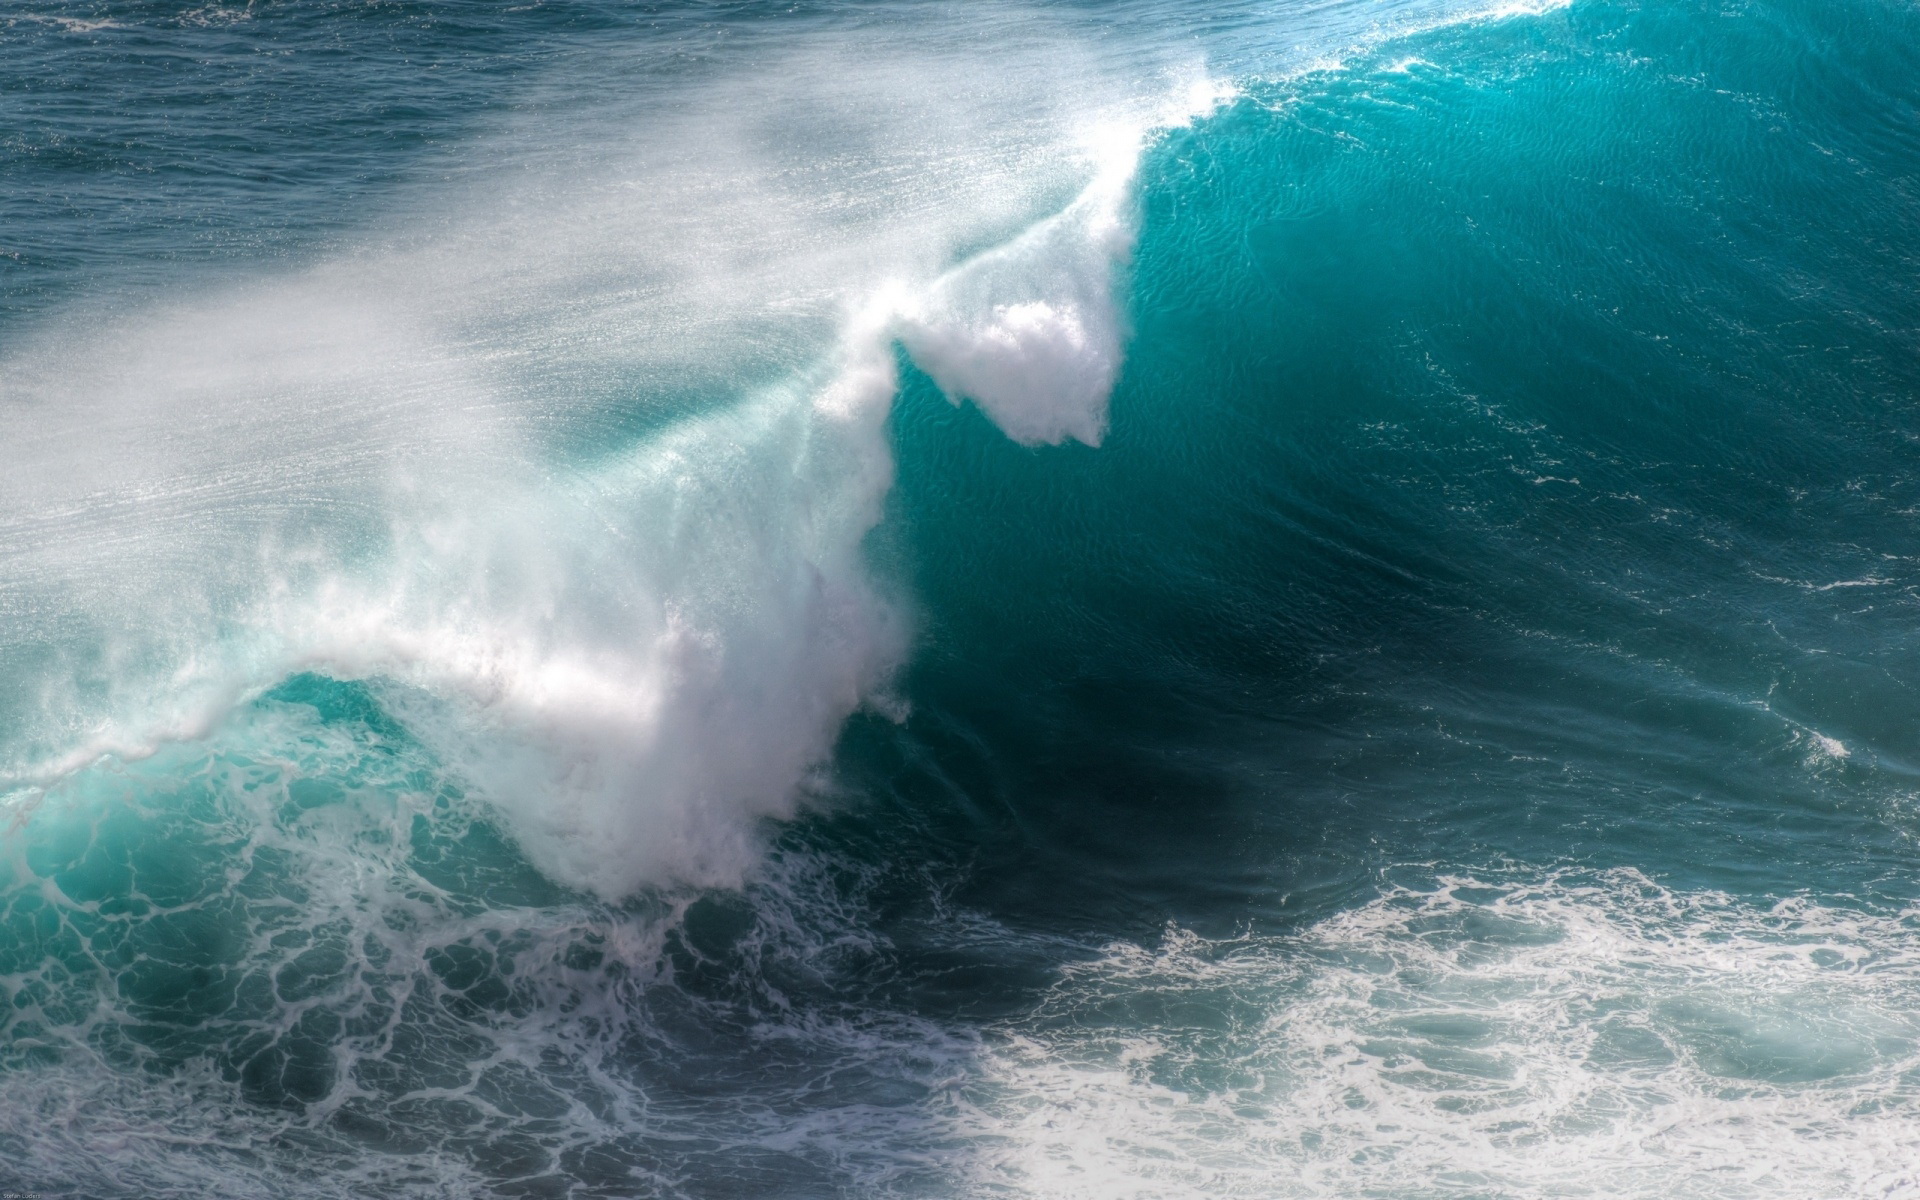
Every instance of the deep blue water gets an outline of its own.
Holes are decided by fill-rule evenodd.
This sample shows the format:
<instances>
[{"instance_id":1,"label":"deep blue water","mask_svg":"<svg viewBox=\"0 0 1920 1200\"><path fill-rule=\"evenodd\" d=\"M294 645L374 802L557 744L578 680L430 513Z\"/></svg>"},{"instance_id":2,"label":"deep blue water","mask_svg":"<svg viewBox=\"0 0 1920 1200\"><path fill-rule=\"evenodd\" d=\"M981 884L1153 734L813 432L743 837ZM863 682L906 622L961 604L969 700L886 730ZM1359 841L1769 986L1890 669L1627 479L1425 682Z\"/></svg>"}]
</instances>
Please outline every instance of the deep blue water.
<instances>
[{"instance_id":1,"label":"deep blue water","mask_svg":"<svg viewBox=\"0 0 1920 1200\"><path fill-rule=\"evenodd\" d=\"M83 1197L1920 1197L1920 10L1892 0L1058 5L474 3L21 4L0 17L0 1191Z\"/></svg>"}]
</instances>

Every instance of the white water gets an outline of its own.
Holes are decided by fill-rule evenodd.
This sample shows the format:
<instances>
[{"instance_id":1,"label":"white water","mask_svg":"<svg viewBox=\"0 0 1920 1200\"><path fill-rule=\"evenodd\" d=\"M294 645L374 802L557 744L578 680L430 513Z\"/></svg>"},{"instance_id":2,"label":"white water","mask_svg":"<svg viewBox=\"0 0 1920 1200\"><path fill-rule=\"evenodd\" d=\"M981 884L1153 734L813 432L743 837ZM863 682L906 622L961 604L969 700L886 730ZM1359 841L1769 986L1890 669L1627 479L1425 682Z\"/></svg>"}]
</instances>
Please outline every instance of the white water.
<instances>
[{"instance_id":1,"label":"white water","mask_svg":"<svg viewBox=\"0 0 1920 1200\"><path fill-rule=\"evenodd\" d=\"M430 227L417 219L291 275L153 301L130 315L77 309L0 364L0 432L19 466L0 482L0 604L10 629L0 660L22 687L0 709L0 767L21 804L76 766L206 734L237 701L300 669L392 681L391 701L417 734L497 805L530 856L556 879L612 897L648 882L735 883L753 858L753 821L790 813L847 715L884 691L910 640L909 620L869 579L859 551L892 478L886 432L896 338L957 398L972 398L1021 441L1099 440L1124 344L1119 271L1131 246L1130 179L1147 129L1207 108L1216 94L1163 71L1147 88L1182 98L1170 109L1089 60L1058 28L1008 16L1017 34L1002 81L981 89L966 57L923 33L779 48L774 69L673 84L673 106L566 114L571 139L597 141L590 170L546 149L557 116L525 117L499 134L501 158L527 163L535 181L478 183ZM953 265L960 248L1012 232L1011 240Z\"/></svg>"},{"instance_id":2,"label":"white water","mask_svg":"<svg viewBox=\"0 0 1920 1200\"><path fill-rule=\"evenodd\" d=\"M1875 916L1795 900L1759 910L1712 893L1675 892L1625 870L1503 883L1448 879L1435 891L1397 890L1291 937L1211 941L1171 928L1158 948L1120 944L1068 972L1037 1011L994 1038L955 1121L988 1149L976 1171L978 1194L1078 1197L1260 1196L1881 1197L1920 1197L1920 1023L1910 1002L1920 987L1919 914Z\"/></svg>"}]
</instances>

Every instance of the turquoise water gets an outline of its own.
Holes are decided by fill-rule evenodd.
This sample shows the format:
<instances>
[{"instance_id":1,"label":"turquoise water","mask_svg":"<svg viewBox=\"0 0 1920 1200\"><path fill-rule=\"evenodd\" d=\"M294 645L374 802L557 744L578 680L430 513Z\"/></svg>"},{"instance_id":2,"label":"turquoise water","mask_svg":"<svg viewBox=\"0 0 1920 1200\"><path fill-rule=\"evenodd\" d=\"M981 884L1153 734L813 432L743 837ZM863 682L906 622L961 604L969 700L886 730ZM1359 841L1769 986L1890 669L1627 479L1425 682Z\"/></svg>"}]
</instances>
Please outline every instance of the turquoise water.
<instances>
[{"instance_id":1,"label":"turquoise water","mask_svg":"<svg viewBox=\"0 0 1920 1200\"><path fill-rule=\"evenodd\" d=\"M1920 11L1892 0L1073 6L288 3L42 5L0 16L0 1000L0 1190L49 1196L1920 1197Z\"/></svg>"}]
</instances>

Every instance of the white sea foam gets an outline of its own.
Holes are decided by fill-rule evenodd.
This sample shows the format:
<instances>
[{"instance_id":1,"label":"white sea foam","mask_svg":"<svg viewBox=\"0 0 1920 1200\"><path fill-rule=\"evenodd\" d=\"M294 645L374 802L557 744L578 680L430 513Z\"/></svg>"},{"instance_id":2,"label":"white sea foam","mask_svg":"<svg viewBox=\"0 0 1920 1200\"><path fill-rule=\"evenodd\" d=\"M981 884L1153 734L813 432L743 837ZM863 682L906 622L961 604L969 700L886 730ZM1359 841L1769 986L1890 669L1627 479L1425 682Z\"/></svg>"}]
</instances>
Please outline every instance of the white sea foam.
<instances>
[{"instance_id":1,"label":"white sea foam","mask_svg":"<svg viewBox=\"0 0 1920 1200\"><path fill-rule=\"evenodd\" d=\"M1123 944L1068 972L1036 1014L1006 1027L960 1120L985 1151L973 1177L978 1193L1062 1197L1285 1196L1908 1197L1920 1195L1920 1013L1916 915L1876 916L1796 900L1758 908L1716 894L1677 892L1627 870L1498 884L1451 878L1434 891L1395 891L1290 938L1209 940L1172 928L1157 948Z\"/></svg>"},{"instance_id":2,"label":"white sea foam","mask_svg":"<svg viewBox=\"0 0 1920 1200\"><path fill-rule=\"evenodd\" d=\"M1203 77L1174 92L1179 99L1162 107L1148 123L1104 127L1092 136L1097 175L1072 205L1007 244L973 258L944 275L899 313L898 334L916 361L954 400L974 400L1011 438L1026 444L1056 444L1071 438L1096 447L1107 429L1107 403L1122 366L1127 331L1120 275L1130 257L1138 232L1131 191L1144 140L1152 132L1205 116L1234 95L1231 89Z\"/></svg>"},{"instance_id":3,"label":"white sea foam","mask_svg":"<svg viewBox=\"0 0 1920 1200\"><path fill-rule=\"evenodd\" d=\"M407 569L385 571L368 583L339 579L273 613L274 624L299 631L303 652L327 672L377 676L413 686L388 693L389 704L450 763L501 807L532 858L554 877L613 897L646 882L733 883L750 860L752 819L790 813L803 773L824 758L840 722L881 685L904 649L903 625L867 579L857 548L886 482L886 450L876 423L814 421L806 404L779 393L686 423L585 479L500 493L418 522L396 538L393 554Z\"/></svg>"},{"instance_id":4,"label":"white sea foam","mask_svg":"<svg viewBox=\"0 0 1920 1200\"><path fill-rule=\"evenodd\" d=\"M487 1187L486 1147L528 1141L548 1163L590 1151L595 1184L694 1194L762 1154L796 1172L826 1162L837 1185L865 1194L1066 1197L1869 1197L1908 1200L1919 1194L1920 913L1869 913L1794 898L1771 905L1661 885L1632 870L1441 878L1435 886L1396 889L1288 935L1208 939L1173 926L1155 944L1115 943L1084 957L963 912L943 911L939 935L955 951L1065 960L1055 984L1018 1015L980 1025L937 1021L839 991L888 951L837 881L862 867L795 854L755 873L748 925L713 959L684 943L700 980L678 981L664 947L685 921L685 904L637 910L589 903L477 909L439 889L409 829L428 821L446 846L461 843L460 817L418 784L419 763L367 731L324 725L294 705L253 709L209 756L192 746L137 772L210 784L217 813L153 812L183 844L224 843L206 874L255 880L217 944L179 943L164 926L197 910L132 889L127 917L62 903L37 920L38 936L84 952L0 972L19 1032L8 1051L27 1060L58 1047L60 1063L0 1072L0 1131L30 1177L168 1193L331 1195L335 1188L446 1196ZM127 1036L146 1028L136 964L117 989L93 959L127 943L272 982L280 1002L197 1025L213 1052L153 1077L108 1068L107 1056L166 1056ZM326 1041L332 1074L298 1115L248 1102L216 1063L298 1048L305 1020L347 1013L355 1031ZM124 819L78 808L33 839L42 862L74 861ZM648 1071L708 1053L730 1073L691 1105L655 1102ZM9 894L60 896L15 843L0 866ZM740 1040L682 1042L685 1010L735 1029ZM346 779L345 795L315 808L301 803L298 780ZM372 1129L399 1146L367 1156L354 1131ZM448 970L454 949L485 969ZM530 1134L524 1112L550 1113Z\"/></svg>"}]
</instances>

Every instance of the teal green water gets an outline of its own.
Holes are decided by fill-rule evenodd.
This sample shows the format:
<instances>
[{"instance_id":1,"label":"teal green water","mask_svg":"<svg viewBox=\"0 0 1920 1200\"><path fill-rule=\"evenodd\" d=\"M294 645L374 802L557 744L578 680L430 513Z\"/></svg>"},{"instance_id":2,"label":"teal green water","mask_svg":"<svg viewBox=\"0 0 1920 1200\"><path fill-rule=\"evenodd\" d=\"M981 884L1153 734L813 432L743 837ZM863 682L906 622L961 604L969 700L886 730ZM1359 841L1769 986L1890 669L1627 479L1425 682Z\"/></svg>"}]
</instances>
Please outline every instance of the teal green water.
<instances>
[{"instance_id":1,"label":"teal green water","mask_svg":"<svg viewBox=\"0 0 1920 1200\"><path fill-rule=\"evenodd\" d=\"M0 1189L50 1196L1915 1197L1920 1185L1920 10L1881 0L1611 3L1489 11L1439 5L1013 7L334 4L101 5L0 15L0 791Z\"/></svg>"}]
</instances>

